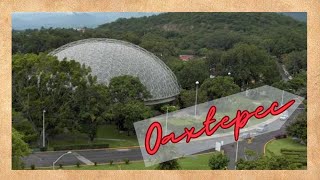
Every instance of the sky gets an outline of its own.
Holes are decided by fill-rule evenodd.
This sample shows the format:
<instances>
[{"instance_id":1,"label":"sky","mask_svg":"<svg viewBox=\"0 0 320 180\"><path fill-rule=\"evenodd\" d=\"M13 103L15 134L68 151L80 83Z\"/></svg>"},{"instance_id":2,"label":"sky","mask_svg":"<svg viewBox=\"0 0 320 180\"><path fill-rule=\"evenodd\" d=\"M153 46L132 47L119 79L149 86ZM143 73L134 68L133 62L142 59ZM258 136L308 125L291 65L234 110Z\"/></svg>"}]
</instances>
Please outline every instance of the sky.
<instances>
[{"instance_id":1,"label":"sky","mask_svg":"<svg viewBox=\"0 0 320 180\"><path fill-rule=\"evenodd\" d=\"M154 15L159 13L134 12L74 12L60 12L62 13L56 12L17 12L12 14L12 25L13 29L17 30L30 29L35 29L43 27L47 28L51 27L56 28L58 27L63 28L75 28L88 27L93 28L105 23L113 22L119 18L127 18L136 17L149 16Z\"/></svg>"},{"instance_id":2,"label":"sky","mask_svg":"<svg viewBox=\"0 0 320 180\"><path fill-rule=\"evenodd\" d=\"M137 17L150 16L159 14L160 13L137 12L17 12L12 14L12 28L16 30L33 29L38 29L42 27L49 28L51 27L56 28L80 28L85 27L94 28L102 24L112 22L120 18L126 18ZM306 22L307 14L302 12L297 13L293 12L288 12L286 13L281 13L293 18L297 20Z\"/></svg>"}]
</instances>

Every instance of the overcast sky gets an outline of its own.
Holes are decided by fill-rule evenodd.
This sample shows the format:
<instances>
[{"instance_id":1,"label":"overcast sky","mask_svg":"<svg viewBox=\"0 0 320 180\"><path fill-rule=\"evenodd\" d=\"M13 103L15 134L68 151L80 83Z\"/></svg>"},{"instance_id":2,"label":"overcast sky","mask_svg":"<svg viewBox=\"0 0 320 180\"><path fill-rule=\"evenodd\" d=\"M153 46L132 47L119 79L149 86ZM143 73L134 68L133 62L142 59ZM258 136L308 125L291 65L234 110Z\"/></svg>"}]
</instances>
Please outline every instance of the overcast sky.
<instances>
[{"instance_id":1,"label":"overcast sky","mask_svg":"<svg viewBox=\"0 0 320 180\"><path fill-rule=\"evenodd\" d=\"M32 29L44 27L47 28L51 27L56 28L58 27L63 28L75 28L88 27L93 28L105 23L113 22L119 18L126 18L148 16L155 15L160 13L133 12L95 12L97 13L91 12L60 12L62 13L56 12L18 12L12 14L12 25L13 29L17 30ZM287 13L281 13L290 16L295 19L306 22L307 18L307 14L303 12L291 12Z\"/></svg>"},{"instance_id":2,"label":"overcast sky","mask_svg":"<svg viewBox=\"0 0 320 180\"><path fill-rule=\"evenodd\" d=\"M48 12L20 12L12 14L12 25L13 29L21 30L31 28L38 28L45 27L47 28L52 27L56 28L57 27L71 28L88 27L95 27L99 25L117 20L119 18L123 18L138 17L154 15L159 13L132 12L107 12L103 13L99 12L95 13L85 12L65 12L61 13L53 12L52 13Z\"/></svg>"}]
</instances>

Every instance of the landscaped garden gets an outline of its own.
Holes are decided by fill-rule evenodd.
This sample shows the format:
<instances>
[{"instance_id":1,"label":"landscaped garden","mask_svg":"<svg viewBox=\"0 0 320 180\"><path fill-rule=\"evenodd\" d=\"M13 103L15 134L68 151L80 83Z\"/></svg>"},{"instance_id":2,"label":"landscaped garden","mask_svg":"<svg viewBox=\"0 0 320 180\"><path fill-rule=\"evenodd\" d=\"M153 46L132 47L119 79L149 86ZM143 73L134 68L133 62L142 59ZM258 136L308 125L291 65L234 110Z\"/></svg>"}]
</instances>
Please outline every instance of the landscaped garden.
<instances>
[{"instance_id":1,"label":"landscaped garden","mask_svg":"<svg viewBox=\"0 0 320 180\"><path fill-rule=\"evenodd\" d=\"M304 145L297 142L291 138L286 138L282 139L277 139L273 140L266 145L266 155L269 157L276 155L281 155L283 156L293 164L297 166L302 169L306 169L307 163L307 146Z\"/></svg>"},{"instance_id":2,"label":"landscaped garden","mask_svg":"<svg viewBox=\"0 0 320 180\"><path fill-rule=\"evenodd\" d=\"M71 144L75 145L86 144L109 144L110 149L111 148L118 147L139 146L136 136L128 136L126 132L119 132L115 126L116 125L108 124L107 125L103 125L99 126L97 132L97 136L94 140L93 142L90 142L87 135L82 133L72 134L62 134L49 141L49 146L48 150L53 150L53 147L60 146L70 145Z\"/></svg>"}]
</instances>

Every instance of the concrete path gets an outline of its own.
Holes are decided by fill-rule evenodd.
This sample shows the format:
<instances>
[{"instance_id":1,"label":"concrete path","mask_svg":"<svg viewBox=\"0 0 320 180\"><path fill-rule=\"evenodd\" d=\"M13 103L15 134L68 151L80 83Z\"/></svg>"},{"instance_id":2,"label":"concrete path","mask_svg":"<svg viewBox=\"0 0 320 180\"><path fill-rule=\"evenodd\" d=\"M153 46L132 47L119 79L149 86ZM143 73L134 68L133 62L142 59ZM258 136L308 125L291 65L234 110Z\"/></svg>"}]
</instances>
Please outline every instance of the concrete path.
<instances>
[{"instance_id":1,"label":"concrete path","mask_svg":"<svg viewBox=\"0 0 320 180\"><path fill-rule=\"evenodd\" d=\"M76 152L71 153L79 160L85 164L88 165L93 165L94 163L89 160Z\"/></svg>"}]
</instances>

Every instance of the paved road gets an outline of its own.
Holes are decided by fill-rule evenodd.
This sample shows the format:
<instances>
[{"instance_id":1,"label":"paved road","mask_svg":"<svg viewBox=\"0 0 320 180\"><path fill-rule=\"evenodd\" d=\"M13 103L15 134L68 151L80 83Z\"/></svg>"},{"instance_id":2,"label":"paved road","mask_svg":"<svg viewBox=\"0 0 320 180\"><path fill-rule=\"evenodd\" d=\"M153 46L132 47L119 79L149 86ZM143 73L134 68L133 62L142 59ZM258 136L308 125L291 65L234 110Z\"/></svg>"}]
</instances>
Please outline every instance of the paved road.
<instances>
[{"instance_id":1,"label":"paved road","mask_svg":"<svg viewBox=\"0 0 320 180\"><path fill-rule=\"evenodd\" d=\"M284 65L280 63L279 64L279 60L276 60L277 67L283 81L284 80L286 83L287 81L292 79L292 77L287 70L285 66L286 65Z\"/></svg>"},{"instance_id":2,"label":"paved road","mask_svg":"<svg viewBox=\"0 0 320 180\"><path fill-rule=\"evenodd\" d=\"M295 119L300 113L304 111L304 109L296 109L291 116L287 119L285 124L284 124L280 130L275 131L258 136L254 137L254 138L251 144L248 144L247 141L243 140L244 141L239 141L238 146L238 161L240 158L245 159L245 149L249 149L254 151L258 153L259 154L263 154L264 152L264 146L268 141L272 139L276 136L285 133L286 126L287 126L294 121L295 121ZM230 159L230 161L228 165L228 169L235 169L235 155L236 143L232 143L234 144L229 144L222 147L222 148Z\"/></svg>"},{"instance_id":3,"label":"paved road","mask_svg":"<svg viewBox=\"0 0 320 180\"><path fill-rule=\"evenodd\" d=\"M61 158L56 164L57 167L59 164L68 165L74 165L79 161L81 165L89 162L106 163L110 162L110 160L117 162L123 161L125 159L129 159L130 161L143 160L141 153L140 148L131 148L129 149L108 149L86 150L71 151L76 153L74 154L68 154ZM252 143L248 144L244 141L239 142L239 149L238 158L244 158L244 149L247 148L255 151L259 153L263 153L264 144L275 136L284 132L285 131L285 127L288 123L292 122L299 113L305 110L297 109L290 117L285 124L282 129L255 137ZM30 167L33 163L37 167L50 167L55 160L61 155L68 151L59 151L57 152L39 152L33 153L27 157L23 158L26 167ZM231 144L225 145L222 148L229 157L230 161L228 168L230 169L234 169L235 163L235 143ZM214 149L204 151L207 152L214 151Z\"/></svg>"},{"instance_id":4,"label":"paved road","mask_svg":"<svg viewBox=\"0 0 320 180\"><path fill-rule=\"evenodd\" d=\"M111 159L115 162L119 161L123 161L124 159L128 159L131 161L137 160L141 160L142 158L140 148L134 148L130 149L106 149L88 150L84 150L72 151L84 157L92 162L103 163L108 163ZM24 163L25 163L26 167L31 167L29 166L33 164L37 167L45 167L52 166L52 162L53 162L61 155L67 152L68 151L61 151L57 152L38 152L34 153L23 159ZM75 156L72 154L67 154L59 160L60 161L55 164L57 165L61 164L66 165L74 165L78 162L82 163L80 164L86 164L80 160Z\"/></svg>"}]
</instances>

